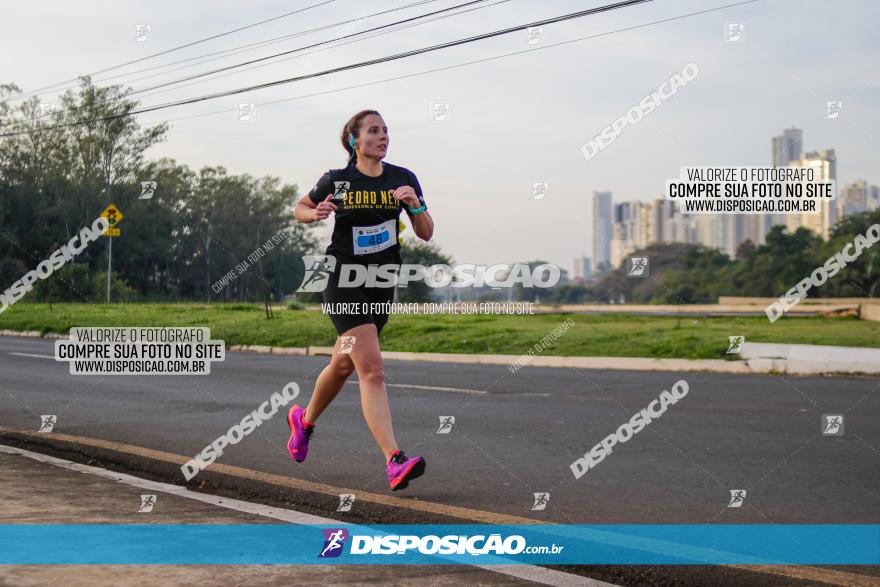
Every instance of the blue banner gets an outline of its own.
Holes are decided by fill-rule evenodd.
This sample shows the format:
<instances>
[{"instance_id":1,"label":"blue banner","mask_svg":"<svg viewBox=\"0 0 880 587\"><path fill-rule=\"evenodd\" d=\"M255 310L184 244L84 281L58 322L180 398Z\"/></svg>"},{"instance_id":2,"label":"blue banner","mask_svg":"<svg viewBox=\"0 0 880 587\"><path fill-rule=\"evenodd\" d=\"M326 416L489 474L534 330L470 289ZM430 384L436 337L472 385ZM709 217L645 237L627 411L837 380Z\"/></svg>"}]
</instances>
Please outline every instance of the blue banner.
<instances>
[{"instance_id":1,"label":"blue banner","mask_svg":"<svg viewBox=\"0 0 880 587\"><path fill-rule=\"evenodd\" d=\"M765 564L880 565L880 525L526 525L301 525L268 523L264 524L118 524L70 525L40 524L0 525L0 564L604 564Z\"/></svg>"}]
</instances>

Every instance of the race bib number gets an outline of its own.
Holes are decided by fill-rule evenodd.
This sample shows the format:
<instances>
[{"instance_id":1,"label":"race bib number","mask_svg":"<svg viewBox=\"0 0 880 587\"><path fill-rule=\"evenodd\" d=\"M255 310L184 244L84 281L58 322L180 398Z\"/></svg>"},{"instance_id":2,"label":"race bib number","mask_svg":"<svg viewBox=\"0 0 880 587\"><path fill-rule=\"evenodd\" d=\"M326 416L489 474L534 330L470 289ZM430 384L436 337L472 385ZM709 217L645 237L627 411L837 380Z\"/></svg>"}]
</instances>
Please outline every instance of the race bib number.
<instances>
[{"instance_id":1,"label":"race bib number","mask_svg":"<svg viewBox=\"0 0 880 587\"><path fill-rule=\"evenodd\" d=\"M361 227L353 227L353 251L354 255L361 255L373 253L386 249L392 246L396 243L396 219L392 219L381 224L373 226Z\"/></svg>"}]
</instances>

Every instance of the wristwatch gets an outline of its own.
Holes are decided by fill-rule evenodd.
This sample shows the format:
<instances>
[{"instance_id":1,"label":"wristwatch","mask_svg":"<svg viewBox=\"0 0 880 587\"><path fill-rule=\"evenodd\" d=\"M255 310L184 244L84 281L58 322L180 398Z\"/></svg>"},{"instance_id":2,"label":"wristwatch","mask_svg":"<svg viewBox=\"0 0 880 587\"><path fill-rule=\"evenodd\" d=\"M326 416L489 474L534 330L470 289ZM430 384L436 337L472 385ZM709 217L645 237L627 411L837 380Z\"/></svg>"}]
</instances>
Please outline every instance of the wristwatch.
<instances>
[{"instance_id":1,"label":"wristwatch","mask_svg":"<svg viewBox=\"0 0 880 587\"><path fill-rule=\"evenodd\" d=\"M418 208L413 209L408 206L407 206L411 214L416 215L421 213L425 211L426 210L426 206L427 205L423 204Z\"/></svg>"}]
</instances>

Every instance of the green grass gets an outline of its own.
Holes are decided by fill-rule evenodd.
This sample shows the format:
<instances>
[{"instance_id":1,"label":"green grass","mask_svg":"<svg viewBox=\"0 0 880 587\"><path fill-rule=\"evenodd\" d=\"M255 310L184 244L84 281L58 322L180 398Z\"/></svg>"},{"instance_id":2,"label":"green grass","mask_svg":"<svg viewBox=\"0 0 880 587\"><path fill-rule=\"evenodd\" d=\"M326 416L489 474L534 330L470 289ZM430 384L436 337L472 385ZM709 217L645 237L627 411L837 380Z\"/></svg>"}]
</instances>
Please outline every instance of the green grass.
<instances>
[{"instance_id":1,"label":"green grass","mask_svg":"<svg viewBox=\"0 0 880 587\"><path fill-rule=\"evenodd\" d=\"M729 335L745 335L746 341L872 347L880 347L880 322L863 321L856 318L786 317L772 324L764 317L672 317L613 314L592 315L552 314L520 316L474 315L395 315L382 332L382 349L392 351L474 353L521 355L570 317L575 323L566 333L541 351L541 355L683 358L736 358L725 355ZM300 347L333 345L336 335L328 317L319 312L275 309L275 319L267 320L260 304L54 304L51 311L48 305L21 302L0 314L0 329L67 333L71 327L96 326L209 326L214 339L224 339L227 345L246 344Z\"/></svg>"}]
</instances>

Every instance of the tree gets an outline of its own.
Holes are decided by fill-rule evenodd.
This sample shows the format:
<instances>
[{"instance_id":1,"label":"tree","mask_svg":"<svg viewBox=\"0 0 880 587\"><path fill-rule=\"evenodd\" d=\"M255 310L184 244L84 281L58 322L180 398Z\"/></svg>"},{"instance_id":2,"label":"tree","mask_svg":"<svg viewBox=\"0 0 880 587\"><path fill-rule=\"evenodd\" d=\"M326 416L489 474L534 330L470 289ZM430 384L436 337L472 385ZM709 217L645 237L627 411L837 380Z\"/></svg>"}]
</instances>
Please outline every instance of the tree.
<instances>
[{"instance_id":1,"label":"tree","mask_svg":"<svg viewBox=\"0 0 880 587\"><path fill-rule=\"evenodd\" d=\"M633 252L630 257L648 257L648 277L633 277L627 275L625 265L611 271L604 276L595 287L595 296L600 302L619 302L621 298L630 303L665 303L670 304L693 303L703 303L716 300L718 293L719 279L730 262L729 257L720 251L699 245L680 243L652 244L651 246Z\"/></svg>"},{"instance_id":2,"label":"tree","mask_svg":"<svg viewBox=\"0 0 880 587\"><path fill-rule=\"evenodd\" d=\"M837 275L816 289L820 295L828 297L872 297L880 293L880 244L876 244L868 248L864 248L860 257L847 263ZM844 217L833 229L828 240L820 248L816 266L824 264L826 260L842 250L847 244L852 242L860 235L864 236L870 226L880 223L880 209ZM853 251L851 246L847 251L850 255Z\"/></svg>"},{"instance_id":3,"label":"tree","mask_svg":"<svg viewBox=\"0 0 880 587\"><path fill-rule=\"evenodd\" d=\"M434 265L453 265L452 258L442 253L437 245L432 242L418 241L412 242L408 239L402 242L400 252L402 264L419 264L428 268ZM397 301L404 302L423 303L433 301L435 290L427 284L425 280L409 281L406 287L397 287Z\"/></svg>"},{"instance_id":4,"label":"tree","mask_svg":"<svg viewBox=\"0 0 880 587\"><path fill-rule=\"evenodd\" d=\"M69 241L83 226L90 225L109 202L117 186L125 182L132 182L148 148L163 139L168 126L162 123L142 130L130 113L138 104L127 99L120 86L98 88L92 85L88 77L83 77L77 90L68 90L60 99L54 110L45 108L35 96L12 106L7 100L21 91L11 84L0 88L0 109L4 122L1 127L5 136L0 137L0 217L3 222L5 241L0 247L0 257L15 257L29 266L37 262L61 243ZM94 243L77 260L95 267L104 247Z\"/></svg>"}]
</instances>

